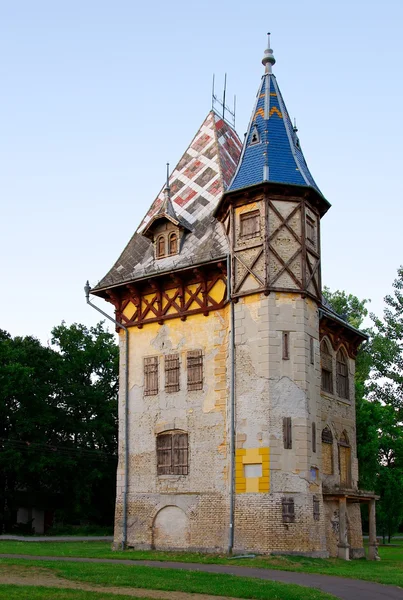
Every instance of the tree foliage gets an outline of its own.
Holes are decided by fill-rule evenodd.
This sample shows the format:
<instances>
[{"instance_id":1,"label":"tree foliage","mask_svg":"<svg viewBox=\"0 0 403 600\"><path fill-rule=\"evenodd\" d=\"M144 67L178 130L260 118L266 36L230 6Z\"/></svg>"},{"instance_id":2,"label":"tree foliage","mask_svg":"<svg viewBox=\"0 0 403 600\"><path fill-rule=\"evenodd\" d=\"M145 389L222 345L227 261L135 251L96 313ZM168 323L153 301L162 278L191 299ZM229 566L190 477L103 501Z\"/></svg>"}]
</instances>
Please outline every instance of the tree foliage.
<instances>
[{"instance_id":1,"label":"tree foliage","mask_svg":"<svg viewBox=\"0 0 403 600\"><path fill-rule=\"evenodd\" d=\"M385 308L383 318L370 314L374 327L365 330L369 337L369 341L361 346L357 355L355 383L356 391L356 418L357 448L360 470L360 486L365 489L373 489L381 496L377 508L378 530L389 537L396 532L403 520L403 430L402 426L403 414L403 268L400 268L393 286L394 293L385 297ZM353 295L338 291L332 292L325 287L325 297L334 310L345 317L349 323L356 327L361 326L367 313L366 305L368 300L360 300Z\"/></svg>"},{"instance_id":2,"label":"tree foliage","mask_svg":"<svg viewBox=\"0 0 403 600\"><path fill-rule=\"evenodd\" d=\"M6 332L0 331L0 525L3 530L11 529L15 523L17 507L29 502L45 509L58 507L60 516L70 522L78 519L99 522L112 521L114 500L117 440L118 351L112 334L108 333L102 323L89 329L80 324L67 327L64 323L52 330L52 346L45 347L36 339L30 336L13 338Z\"/></svg>"}]
</instances>

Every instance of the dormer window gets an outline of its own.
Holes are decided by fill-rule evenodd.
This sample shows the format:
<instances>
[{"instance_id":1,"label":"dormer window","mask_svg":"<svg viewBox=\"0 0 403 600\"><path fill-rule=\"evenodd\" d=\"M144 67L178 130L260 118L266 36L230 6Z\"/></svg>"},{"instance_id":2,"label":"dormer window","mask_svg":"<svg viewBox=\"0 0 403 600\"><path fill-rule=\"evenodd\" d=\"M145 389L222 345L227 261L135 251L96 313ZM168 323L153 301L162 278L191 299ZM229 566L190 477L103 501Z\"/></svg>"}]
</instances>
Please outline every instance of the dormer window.
<instances>
[{"instance_id":1,"label":"dormer window","mask_svg":"<svg viewBox=\"0 0 403 600\"><path fill-rule=\"evenodd\" d=\"M155 254L157 259L163 258L178 254L179 248L179 234L177 230L173 231L167 228L163 232L156 235L155 244Z\"/></svg>"},{"instance_id":2,"label":"dormer window","mask_svg":"<svg viewBox=\"0 0 403 600\"><path fill-rule=\"evenodd\" d=\"M171 233L169 236L169 255L173 255L178 253L178 237L176 233Z\"/></svg>"},{"instance_id":3,"label":"dormer window","mask_svg":"<svg viewBox=\"0 0 403 600\"><path fill-rule=\"evenodd\" d=\"M254 126L251 133L251 138L250 145L258 144L260 142L260 138L258 130L256 125L254 125Z\"/></svg>"},{"instance_id":4,"label":"dormer window","mask_svg":"<svg viewBox=\"0 0 403 600\"><path fill-rule=\"evenodd\" d=\"M166 248L165 237L164 235L160 235L157 239L156 244L156 257L158 258L162 258L166 256Z\"/></svg>"}]
</instances>

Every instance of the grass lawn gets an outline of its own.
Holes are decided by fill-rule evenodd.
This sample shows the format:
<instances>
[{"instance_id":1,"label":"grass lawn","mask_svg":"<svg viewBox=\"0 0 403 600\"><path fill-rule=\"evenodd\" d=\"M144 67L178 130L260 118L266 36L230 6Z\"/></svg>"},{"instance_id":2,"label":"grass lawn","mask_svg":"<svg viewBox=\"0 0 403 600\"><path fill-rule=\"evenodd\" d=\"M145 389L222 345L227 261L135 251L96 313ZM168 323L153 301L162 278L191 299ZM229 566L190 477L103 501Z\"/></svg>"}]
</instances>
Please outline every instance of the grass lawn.
<instances>
[{"instance_id":1,"label":"grass lawn","mask_svg":"<svg viewBox=\"0 0 403 600\"><path fill-rule=\"evenodd\" d=\"M0 599L3 600L64 600L127 600L128 596L124 596L113 594L108 594L100 592L94 592L70 590L65 590L57 588L38 587L14 585L0 585ZM144 596L143 599L137 598L137 600L148 600Z\"/></svg>"},{"instance_id":2,"label":"grass lawn","mask_svg":"<svg viewBox=\"0 0 403 600\"><path fill-rule=\"evenodd\" d=\"M256 600L316 600L335 600L334 596L316 589L270 581L266 581L223 574L207 573L192 571L187 572L173 569L160 569L150 567L87 563L34 561L27 562L22 559L0 559L0 565L16 564L44 568L51 570L58 576L67 579L105 586L130 587L153 590L176 591L191 593L198 593ZM108 599L112 600L112 596L106 595ZM21 600L27 596L20 595ZM34 596L28 595L30 600Z\"/></svg>"},{"instance_id":3,"label":"grass lawn","mask_svg":"<svg viewBox=\"0 0 403 600\"><path fill-rule=\"evenodd\" d=\"M382 560L378 562L358 560L348 562L337 559L314 559L302 557L289 556L257 557L253 559L236 559L228 560L225 556L190 553L147 551L139 551L129 550L125 552L112 552L108 542L30 542L0 541L0 553L24 554L48 556L59 556L125 559L139 560L143 559L154 560L208 563L236 565L334 575L396 585L403 587L403 541L399 540L393 546L380 546L379 551Z\"/></svg>"}]
</instances>

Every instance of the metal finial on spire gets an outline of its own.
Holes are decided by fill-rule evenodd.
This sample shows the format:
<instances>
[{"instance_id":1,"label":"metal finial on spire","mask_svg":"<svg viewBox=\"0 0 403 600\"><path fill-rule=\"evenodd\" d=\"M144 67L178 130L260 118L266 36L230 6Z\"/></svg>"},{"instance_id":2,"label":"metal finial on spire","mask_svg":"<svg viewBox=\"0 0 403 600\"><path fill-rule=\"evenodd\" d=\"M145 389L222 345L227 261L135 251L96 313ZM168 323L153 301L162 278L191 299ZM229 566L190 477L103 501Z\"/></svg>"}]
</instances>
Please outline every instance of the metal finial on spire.
<instances>
[{"instance_id":1,"label":"metal finial on spire","mask_svg":"<svg viewBox=\"0 0 403 600\"><path fill-rule=\"evenodd\" d=\"M272 67L275 63L276 61L273 54L273 51L270 46L270 33L268 33L268 44L267 48L264 53L264 56L262 60L262 63L265 67L265 72L269 74L273 73L272 72Z\"/></svg>"},{"instance_id":2,"label":"metal finial on spire","mask_svg":"<svg viewBox=\"0 0 403 600\"><path fill-rule=\"evenodd\" d=\"M164 193L166 199L170 199L170 194L169 175L169 163L166 163L167 170L166 173L166 184L165 188Z\"/></svg>"}]
</instances>

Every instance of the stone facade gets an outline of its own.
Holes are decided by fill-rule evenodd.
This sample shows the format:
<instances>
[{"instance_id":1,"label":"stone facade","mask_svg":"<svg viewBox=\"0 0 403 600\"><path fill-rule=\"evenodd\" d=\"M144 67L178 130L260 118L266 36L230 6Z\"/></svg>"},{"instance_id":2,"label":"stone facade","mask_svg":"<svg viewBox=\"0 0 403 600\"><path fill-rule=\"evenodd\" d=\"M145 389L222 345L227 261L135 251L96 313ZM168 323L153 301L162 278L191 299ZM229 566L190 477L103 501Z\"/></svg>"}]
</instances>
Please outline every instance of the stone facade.
<instances>
[{"instance_id":1,"label":"stone facade","mask_svg":"<svg viewBox=\"0 0 403 600\"><path fill-rule=\"evenodd\" d=\"M330 207L310 174L271 69L274 59L270 48L263 62L266 68L241 155L239 139L234 130L213 112L208 116L142 224L110 272L93 292L113 303L120 332L119 461L117 479L115 543L137 548L183 549L219 552L297 553L312 556L360 557L363 551L359 501L370 501L371 557L376 555L374 496L359 491L355 424L354 357L364 336L323 303L321 287L320 220ZM166 236L164 251L158 251L157 241ZM128 361L129 377L125 390L125 367ZM168 245L172 234L179 244ZM129 404L126 424L126 391ZM128 357L124 328L128 333Z\"/></svg>"}]
</instances>

